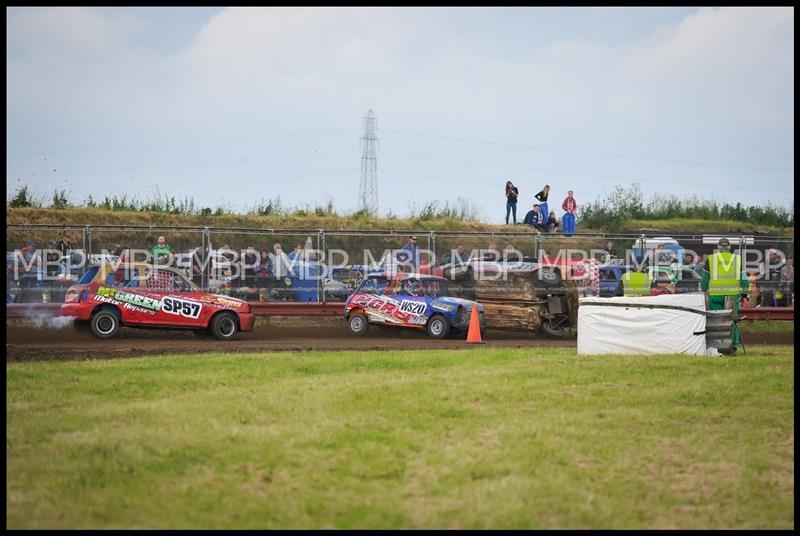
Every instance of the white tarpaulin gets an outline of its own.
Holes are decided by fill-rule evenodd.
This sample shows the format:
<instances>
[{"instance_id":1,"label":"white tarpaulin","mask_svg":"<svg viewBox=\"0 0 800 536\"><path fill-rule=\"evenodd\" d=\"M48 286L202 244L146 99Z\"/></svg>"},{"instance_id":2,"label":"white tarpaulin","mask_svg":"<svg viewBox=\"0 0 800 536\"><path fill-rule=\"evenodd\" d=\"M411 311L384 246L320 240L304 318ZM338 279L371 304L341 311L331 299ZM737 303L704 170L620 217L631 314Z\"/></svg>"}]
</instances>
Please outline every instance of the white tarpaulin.
<instances>
[{"instance_id":1,"label":"white tarpaulin","mask_svg":"<svg viewBox=\"0 0 800 536\"><path fill-rule=\"evenodd\" d=\"M706 311L704 293L689 293L684 294L637 297L619 297L607 298L589 297L581 298L578 313L577 347L579 355L620 354L650 355L655 354L675 354L704 355L706 350L706 340L704 332L706 328L706 316L689 311L663 308L635 307L639 305L680 307L700 311Z\"/></svg>"}]
</instances>

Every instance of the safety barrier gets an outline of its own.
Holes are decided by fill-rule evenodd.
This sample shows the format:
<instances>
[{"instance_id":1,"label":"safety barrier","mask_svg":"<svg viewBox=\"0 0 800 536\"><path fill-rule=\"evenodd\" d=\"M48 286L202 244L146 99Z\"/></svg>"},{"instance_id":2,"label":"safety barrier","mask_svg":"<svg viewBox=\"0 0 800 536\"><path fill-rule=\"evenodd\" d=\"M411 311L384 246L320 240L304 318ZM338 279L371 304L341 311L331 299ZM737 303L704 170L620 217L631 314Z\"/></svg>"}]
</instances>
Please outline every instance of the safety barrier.
<instances>
[{"instance_id":1,"label":"safety barrier","mask_svg":"<svg viewBox=\"0 0 800 536\"><path fill-rule=\"evenodd\" d=\"M317 303L295 302L248 302L252 311L255 316L341 316L344 311L344 304L340 302L321 302ZM60 303L34 303L32 304L7 304L7 318L33 318L43 316L59 316ZM756 308L740 308L740 316L746 317L744 321L753 320L794 321L794 309L777 307L758 307Z\"/></svg>"}]
</instances>

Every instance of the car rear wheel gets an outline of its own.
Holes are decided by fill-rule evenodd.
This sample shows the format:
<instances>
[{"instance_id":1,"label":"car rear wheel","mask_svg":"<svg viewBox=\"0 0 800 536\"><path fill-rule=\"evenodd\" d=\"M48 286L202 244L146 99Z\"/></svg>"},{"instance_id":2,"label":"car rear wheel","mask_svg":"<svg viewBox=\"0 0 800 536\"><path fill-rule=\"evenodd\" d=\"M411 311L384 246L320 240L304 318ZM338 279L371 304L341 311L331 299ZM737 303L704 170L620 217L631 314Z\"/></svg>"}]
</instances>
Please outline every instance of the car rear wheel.
<instances>
[{"instance_id":1,"label":"car rear wheel","mask_svg":"<svg viewBox=\"0 0 800 536\"><path fill-rule=\"evenodd\" d=\"M348 321L349 328L353 334L357 336L361 336L365 334L369 325L367 319L365 315L361 313L356 313L351 315Z\"/></svg>"},{"instance_id":2,"label":"car rear wheel","mask_svg":"<svg viewBox=\"0 0 800 536\"><path fill-rule=\"evenodd\" d=\"M117 334L121 323L119 314L116 310L104 309L95 313L90 320L90 329L95 336L102 339L107 339L112 337Z\"/></svg>"},{"instance_id":3,"label":"car rear wheel","mask_svg":"<svg viewBox=\"0 0 800 536\"><path fill-rule=\"evenodd\" d=\"M230 312L223 312L213 317L210 327L210 331L215 338L219 340L229 340L233 338L237 331L237 320L235 315Z\"/></svg>"},{"instance_id":4,"label":"car rear wheel","mask_svg":"<svg viewBox=\"0 0 800 536\"><path fill-rule=\"evenodd\" d=\"M448 319L440 315L436 315L428 322L427 329L429 335L435 339L443 339L447 337L450 331L450 323Z\"/></svg>"},{"instance_id":5,"label":"car rear wheel","mask_svg":"<svg viewBox=\"0 0 800 536\"><path fill-rule=\"evenodd\" d=\"M568 319L561 317L563 318L546 319L541 325L541 327L546 334L550 336L555 338L559 338L563 337L566 333L567 322L565 321Z\"/></svg>"}]
</instances>

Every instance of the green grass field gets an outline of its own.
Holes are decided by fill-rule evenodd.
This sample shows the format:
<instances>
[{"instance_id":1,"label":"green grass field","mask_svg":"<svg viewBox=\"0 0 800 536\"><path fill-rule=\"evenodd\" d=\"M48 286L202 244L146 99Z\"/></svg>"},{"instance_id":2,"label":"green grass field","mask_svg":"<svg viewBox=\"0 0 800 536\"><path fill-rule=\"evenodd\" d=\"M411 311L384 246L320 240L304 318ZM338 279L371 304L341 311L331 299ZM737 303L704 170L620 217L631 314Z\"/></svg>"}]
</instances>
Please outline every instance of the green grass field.
<instances>
[{"instance_id":1,"label":"green grass field","mask_svg":"<svg viewBox=\"0 0 800 536\"><path fill-rule=\"evenodd\" d=\"M574 349L474 349L459 351L290 353L188 356L84 362L7 363L7 528L278 528L350 527L357 528L542 528L794 527L793 346L755 346L733 358L687 357L576 357Z\"/></svg>"}]
</instances>

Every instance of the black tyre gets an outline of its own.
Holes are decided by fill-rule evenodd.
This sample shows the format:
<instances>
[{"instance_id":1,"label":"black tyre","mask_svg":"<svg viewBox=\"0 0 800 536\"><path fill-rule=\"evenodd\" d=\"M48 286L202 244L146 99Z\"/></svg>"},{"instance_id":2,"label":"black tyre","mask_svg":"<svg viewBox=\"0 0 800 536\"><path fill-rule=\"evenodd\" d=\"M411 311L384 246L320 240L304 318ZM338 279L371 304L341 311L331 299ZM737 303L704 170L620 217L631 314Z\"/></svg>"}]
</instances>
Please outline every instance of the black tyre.
<instances>
[{"instance_id":1,"label":"black tyre","mask_svg":"<svg viewBox=\"0 0 800 536\"><path fill-rule=\"evenodd\" d=\"M216 339L225 341L233 338L238 330L238 324L236 314L229 312L223 312L214 316L210 324L210 329L211 333Z\"/></svg>"},{"instance_id":2,"label":"black tyre","mask_svg":"<svg viewBox=\"0 0 800 536\"><path fill-rule=\"evenodd\" d=\"M429 321L427 325L427 329L429 336L435 339L444 339L450 334L450 322L446 317L439 315L434 315Z\"/></svg>"},{"instance_id":3,"label":"black tyre","mask_svg":"<svg viewBox=\"0 0 800 536\"><path fill-rule=\"evenodd\" d=\"M92 333L97 337L103 339L107 339L116 335L121 325L120 314L114 309L102 309L94 314L89 321Z\"/></svg>"},{"instance_id":4,"label":"black tyre","mask_svg":"<svg viewBox=\"0 0 800 536\"><path fill-rule=\"evenodd\" d=\"M357 336L363 336L367 331L369 324L366 316L362 313L355 313L349 317L348 322L349 327L352 333Z\"/></svg>"},{"instance_id":5,"label":"black tyre","mask_svg":"<svg viewBox=\"0 0 800 536\"><path fill-rule=\"evenodd\" d=\"M548 335L555 338L561 338L566 335L567 327L567 322L565 318L557 318L555 319L546 319L541 325L542 330Z\"/></svg>"}]
</instances>

